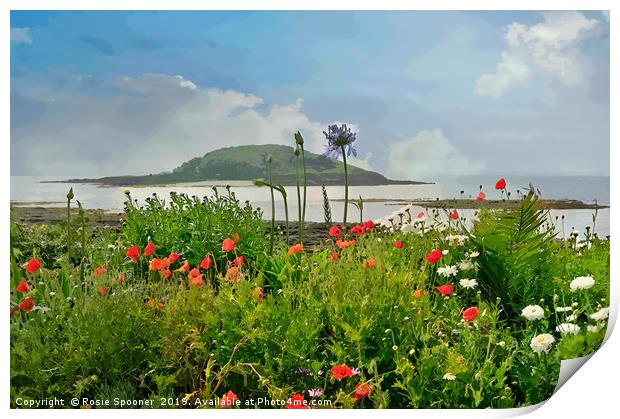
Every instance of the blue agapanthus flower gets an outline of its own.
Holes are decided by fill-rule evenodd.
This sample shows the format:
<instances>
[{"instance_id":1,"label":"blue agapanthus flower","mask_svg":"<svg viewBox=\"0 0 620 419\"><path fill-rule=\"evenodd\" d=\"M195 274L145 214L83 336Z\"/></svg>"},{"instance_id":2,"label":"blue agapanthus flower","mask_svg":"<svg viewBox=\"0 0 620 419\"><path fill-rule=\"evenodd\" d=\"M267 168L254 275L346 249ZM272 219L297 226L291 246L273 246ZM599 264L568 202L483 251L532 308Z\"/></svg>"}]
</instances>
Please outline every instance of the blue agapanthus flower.
<instances>
[{"instance_id":1,"label":"blue agapanthus flower","mask_svg":"<svg viewBox=\"0 0 620 419\"><path fill-rule=\"evenodd\" d=\"M326 146L326 151L323 155L327 157L338 158L342 153L343 147L346 151L348 156L357 156L357 151L351 146L356 139L356 133L354 132L343 123L340 127L335 124L328 126L328 132L323 131L328 143Z\"/></svg>"}]
</instances>

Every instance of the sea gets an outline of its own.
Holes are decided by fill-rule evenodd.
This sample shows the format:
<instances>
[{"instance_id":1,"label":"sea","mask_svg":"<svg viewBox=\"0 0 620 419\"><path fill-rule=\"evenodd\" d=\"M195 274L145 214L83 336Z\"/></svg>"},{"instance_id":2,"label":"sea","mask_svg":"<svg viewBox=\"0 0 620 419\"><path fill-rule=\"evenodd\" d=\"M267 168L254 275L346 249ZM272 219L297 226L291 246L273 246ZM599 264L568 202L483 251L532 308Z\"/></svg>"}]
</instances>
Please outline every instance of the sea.
<instances>
[{"instance_id":1,"label":"sea","mask_svg":"<svg viewBox=\"0 0 620 419\"><path fill-rule=\"evenodd\" d=\"M12 203L22 205L45 206L66 206L66 193L73 186L75 197L86 208L122 212L126 197L124 191L128 189L132 197L143 203L146 198L155 194L166 199L172 191L198 196L213 195L213 186L222 193L226 193L225 186L229 185L240 201L248 201L255 207L261 208L266 219L270 217L270 195L268 187L255 187L251 182L239 181L215 181L195 182L162 186L132 187L114 187L89 184L45 183L64 179L55 177L11 176L10 195ZM395 211L405 204L400 200L467 198L474 198L482 188L488 199L498 199L502 196L494 187L498 176L454 176L435 179L433 184L409 185L354 186L349 188L349 200L362 198L364 202L362 216L364 220L370 219L377 220ZM517 197L517 190L525 190L532 184L546 199L574 199L589 203L596 202L603 205L610 205L610 178L601 176L504 176L513 199ZM597 210L550 210L550 218L560 235L568 235L573 228L583 233L587 226L594 227L594 231L602 238L610 235L610 209ZM320 186L310 186L307 190L306 221L324 221L323 194ZM326 186L334 222L342 220L344 191L344 186ZM295 186L286 187L290 220L297 220L297 194ZM284 220L284 206L280 194L276 192L276 219ZM348 212L348 221L358 221L360 216L357 208L350 204ZM461 210L461 216L474 218L473 210ZM379 200L374 202L365 200Z\"/></svg>"}]
</instances>

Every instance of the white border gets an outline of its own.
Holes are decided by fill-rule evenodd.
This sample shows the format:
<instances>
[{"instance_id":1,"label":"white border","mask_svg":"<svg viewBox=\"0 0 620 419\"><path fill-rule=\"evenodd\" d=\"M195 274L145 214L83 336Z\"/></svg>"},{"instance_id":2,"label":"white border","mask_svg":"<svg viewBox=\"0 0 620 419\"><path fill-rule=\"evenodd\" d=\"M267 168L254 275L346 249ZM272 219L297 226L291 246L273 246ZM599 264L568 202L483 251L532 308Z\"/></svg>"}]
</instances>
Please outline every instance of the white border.
<instances>
[{"instance_id":1,"label":"white border","mask_svg":"<svg viewBox=\"0 0 620 419\"><path fill-rule=\"evenodd\" d=\"M619 70L618 55L613 48L618 46L618 33L613 0L574 1L524 0L519 1L473 0L466 2L454 0L416 1L381 0L381 2L364 0L353 1L329 0L299 1L266 0L254 1L248 0L204 1L198 2L187 0L151 0L147 2L137 0L109 1L58 0L53 2L41 0L5 0L0 7L2 58L0 69L2 84L2 105L0 119L5 137L2 141L1 166L4 175L1 186L4 215L0 224L2 240L0 250L0 256L5 262L4 293L8 284L9 247L8 242L9 233L10 161L10 123L9 30L10 10L46 9L61 10L79 9L84 10L161 10L202 9L225 10L242 9L265 10L554 10L611 10L610 40L611 44L611 115L618 115L617 96L618 90L617 75ZM607 418L615 407L620 369L616 354L620 349L619 334L615 333L591 359L546 404L530 413L532 417L546 418L551 415L569 418L578 417ZM375 416L387 414L398 417L472 417L491 417L512 416L524 413L529 409L503 410L449 411L443 410L393 410L386 412L373 410L359 411L313 411L313 415L348 417ZM212 417L228 416L285 417L303 413L281 410L261 410L257 411L174 411L175 416L208 415ZM7 317L0 325L4 342L2 349L2 375L4 384L0 396L0 410L9 410L9 323ZM611 163L611 209L610 232L613 237L617 236L616 208L618 167L613 164L617 162L620 150L616 141L610 141L610 156L617 156ZM10 410L9 415L16 417L48 417L56 413L46 410L30 411ZM133 410L114 413L128 416L169 417L168 411L143 411ZM618 304L617 280L614 276L615 270L612 263L612 317L617 316ZM108 417L111 412L94 410L88 411L63 411L62 415L68 417L86 414L95 416ZM618 123L611 118L611 138L617 139ZM9 297L7 292L3 299L6 310L9 306ZM615 242L612 241L612 256L617 254Z\"/></svg>"}]
</instances>

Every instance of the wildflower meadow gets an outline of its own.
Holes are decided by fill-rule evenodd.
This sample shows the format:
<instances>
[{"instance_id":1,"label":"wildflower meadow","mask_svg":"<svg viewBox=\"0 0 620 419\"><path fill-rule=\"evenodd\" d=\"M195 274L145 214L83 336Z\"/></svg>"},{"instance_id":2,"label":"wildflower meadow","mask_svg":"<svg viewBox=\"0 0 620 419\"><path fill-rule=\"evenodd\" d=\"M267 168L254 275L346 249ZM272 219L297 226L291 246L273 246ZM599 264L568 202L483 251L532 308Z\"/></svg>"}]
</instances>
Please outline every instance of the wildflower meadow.
<instances>
[{"instance_id":1,"label":"wildflower meadow","mask_svg":"<svg viewBox=\"0 0 620 419\"><path fill-rule=\"evenodd\" d=\"M215 188L212 195L202 198L178 194L138 202L127 192L121 229L94 227L72 190L67 196L67 220L53 225L36 226L11 223L10 308L11 403L14 408L18 399L78 398L76 407L235 408L502 408L527 406L546 400L555 389L561 360L583 356L597 349L604 339L609 311L609 241L574 231L566 240L556 237L550 218L533 187L516 198L503 178L493 185L505 199L520 199L518 210L485 209L483 191L475 199L483 204L471 226L455 209L414 212L411 204L380 220L347 221L347 204L341 222L325 223L320 243L304 243L305 182L303 176L303 136L295 134L298 169L297 193L299 230L295 236L286 231L274 231L273 222L263 223L263 211L237 199L233 188ZM344 126L330 126L326 134L328 154L346 159L357 136ZM274 193L280 191L286 204L285 189L267 179L256 183L269 189L273 215ZM325 220L341 219L326 212Z\"/></svg>"}]
</instances>

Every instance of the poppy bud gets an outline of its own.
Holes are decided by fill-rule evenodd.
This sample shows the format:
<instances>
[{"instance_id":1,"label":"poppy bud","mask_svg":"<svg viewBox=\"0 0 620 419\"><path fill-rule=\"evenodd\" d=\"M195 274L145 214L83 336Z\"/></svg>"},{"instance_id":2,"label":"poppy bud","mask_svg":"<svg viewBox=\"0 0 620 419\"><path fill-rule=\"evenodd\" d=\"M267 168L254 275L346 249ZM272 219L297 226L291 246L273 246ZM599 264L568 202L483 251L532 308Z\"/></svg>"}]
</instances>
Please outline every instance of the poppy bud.
<instances>
[{"instance_id":1,"label":"poppy bud","mask_svg":"<svg viewBox=\"0 0 620 419\"><path fill-rule=\"evenodd\" d=\"M74 195L72 187L71 187L67 195L66 196L68 200L72 200L74 197Z\"/></svg>"}]
</instances>

